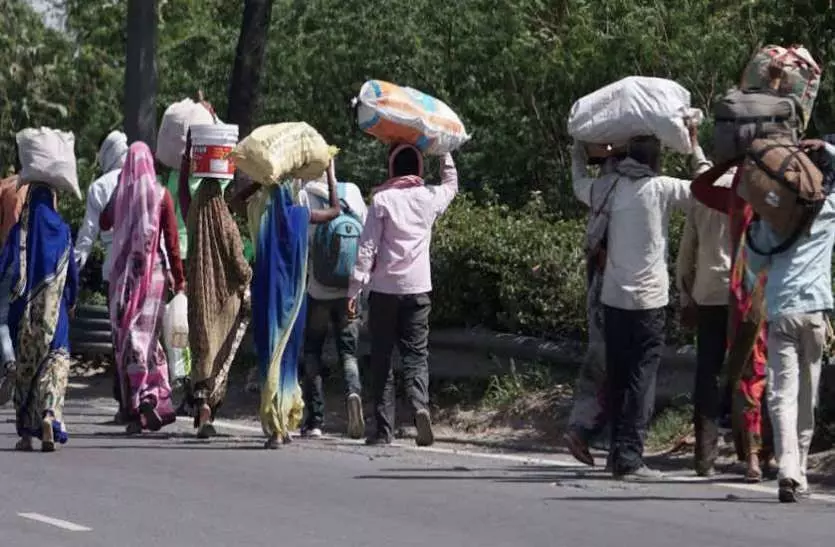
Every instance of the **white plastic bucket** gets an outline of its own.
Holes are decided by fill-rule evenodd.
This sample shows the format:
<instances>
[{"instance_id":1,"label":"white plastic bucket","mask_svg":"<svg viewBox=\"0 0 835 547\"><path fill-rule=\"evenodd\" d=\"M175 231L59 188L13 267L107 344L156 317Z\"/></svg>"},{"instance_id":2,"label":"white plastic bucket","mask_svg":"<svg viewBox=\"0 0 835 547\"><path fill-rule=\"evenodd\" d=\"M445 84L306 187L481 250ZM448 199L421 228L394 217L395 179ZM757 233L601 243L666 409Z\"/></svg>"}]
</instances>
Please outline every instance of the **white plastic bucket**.
<instances>
[{"instance_id":1,"label":"white plastic bucket","mask_svg":"<svg viewBox=\"0 0 835 547\"><path fill-rule=\"evenodd\" d=\"M233 179L235 170L234 160L229 156L237 144L239 129L237 125L227 124L213 124L211 125L194 125L190 126L192 143L191 158L191 169L193 176L198 177L224 179Z\"/></svg>"}]
</instances>

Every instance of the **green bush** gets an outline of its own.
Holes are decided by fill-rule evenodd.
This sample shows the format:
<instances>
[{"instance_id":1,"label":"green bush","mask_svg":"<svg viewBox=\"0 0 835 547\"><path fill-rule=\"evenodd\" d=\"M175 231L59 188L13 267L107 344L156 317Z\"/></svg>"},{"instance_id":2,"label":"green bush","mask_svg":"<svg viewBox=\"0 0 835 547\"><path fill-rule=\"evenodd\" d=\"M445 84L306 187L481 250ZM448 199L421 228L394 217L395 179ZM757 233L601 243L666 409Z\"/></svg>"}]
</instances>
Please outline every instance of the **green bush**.
<instances>
[{"instance_id":1,"label":"green bush","mask_svg":"<svg viewBox=\"0 0 835 547\"><path fill-rule=\"evenodd\" d=\"M432 249L434 326L465 327L481 326L499 331L547 338L586 337L585 295L586 291L584 250L585 219L562 220L548 215L543 200L537 195L522 209L516 210L492 203L481 206L465 195L458 198L436 225ZM671 283L669 340L680 342L685 339L677 320L678 296L673 283L676 253L683 223L682 215L675 215L670 224L670 267Z\"/></svg>"},{"instance_id":2,"label":"green bush","mask_svg":"<svg viewBox=\"0 0 835 547\"><path fill-rule=\"evenodd\" d=\"M546 214L543 202L537 196L522 210L512 210L506 206L493 204L477 205L468 196L457 199L436 227L432 251L433 263L435 321L438 326L483 326L501 331L549 337L557 335L580 336L585 330L584 294L585 287L582 245L584 222L579 220L562 221L551 218Z\"/></svg>"}]
</instances>

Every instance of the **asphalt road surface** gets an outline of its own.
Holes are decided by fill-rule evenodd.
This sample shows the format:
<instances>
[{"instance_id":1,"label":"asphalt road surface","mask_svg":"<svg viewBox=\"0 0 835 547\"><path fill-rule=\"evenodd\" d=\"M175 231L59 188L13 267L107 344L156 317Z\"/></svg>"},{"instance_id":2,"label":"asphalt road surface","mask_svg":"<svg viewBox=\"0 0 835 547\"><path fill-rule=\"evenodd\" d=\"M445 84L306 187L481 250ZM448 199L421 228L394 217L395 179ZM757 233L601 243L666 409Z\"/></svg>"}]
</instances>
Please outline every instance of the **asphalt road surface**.
<instances>
[{"instance_id":1,"label":"asphalt road surface","mask_svg":"<svg viewBox=\"0 0 835 547\"><path fill-rule=\"evenodd\" d=\"M662 484L630 484L612 481L600 471L588 472L561 458L538 459L523 455L473 453L448 446L418 449L405 442L390 447L368 448L358 442L339 439L298 441L280 451L265 451L255 423L225 422L218 427L225 436L208 442L195 440L187 420L162 433L127 439L121 428L108 424L114 414L108 400L69 400L66 413L72 436L70 442L56 454L16 453L12 409L0 408L0 546L101 547L337 546L344 547L409 546L734 547L833 546L835 539L835 497L820 494L813 500L790 506L777 504L774 484L751 488L720 477L711 483L697 480L685 472Z\"/></svg>"}]
</instances>

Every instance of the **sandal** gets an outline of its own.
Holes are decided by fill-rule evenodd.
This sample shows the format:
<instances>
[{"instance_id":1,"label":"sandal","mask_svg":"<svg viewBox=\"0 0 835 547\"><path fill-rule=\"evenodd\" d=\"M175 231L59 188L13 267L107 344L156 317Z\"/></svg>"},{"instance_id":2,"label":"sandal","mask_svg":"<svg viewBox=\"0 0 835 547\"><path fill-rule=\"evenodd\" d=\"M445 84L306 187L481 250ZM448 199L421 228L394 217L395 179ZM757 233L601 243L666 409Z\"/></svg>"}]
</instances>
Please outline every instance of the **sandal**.
<instances>
[{"instance_id":1,"label":"sandal","mask_svg":"<svg viewBox=\"0 0 835 547\"><path fill-rule=\"evenodd\" d=\"M145 421L145 426L149 431L154 432L160 431L164 424L163 424L162 420L156 410L150 403L146 402L141 404L140 405L139 410L141 415Z\"/></svg>"},{"instance_id":2,"label":"sandal","mask_svg":"<svg viewBox=\"0 0 835 547\"><path fill-rule=\"evenodd\" d=\"M264 448L271 450L277 450L281 447L281 443L277 434L272 434L264 444Z\"/></svg>"},{"instance_id":3,"label":"sandal","mask_svg":"<svg viewBox=\"0 0 835 547\"><path fill-rule=\"evenodd\" d=\"M573 457L580 462L588 466L594 467L595 465L594 459L590 452L588 446L575 431L570 431L563 436L563 440L566 446Z\"/></svg>"},{"instance_id":4,"label":"sandal","mask_svg":"<svg viewBox=\"0 0 835 547\"><path fill-rule=\"evenodd\" d=\"M199 408L197 423L198 421L198 430L197 437L201 439L207 439L216 436L217 433L212 423L212 415L211 408L205 404Z\"/></svg>"},{"instance_id":5,"label":"sandal","mask_svg":"<svg viewBox=\"0 0 835 547\"><path fill-rule=\"evenodd\" d=\"M759 457L756 455L750 457L747 463L747 467L745 475L745 482L752 483L757 483L762 482L763 478L763 474L759 462Z\"/></svg>"}]
</instances>

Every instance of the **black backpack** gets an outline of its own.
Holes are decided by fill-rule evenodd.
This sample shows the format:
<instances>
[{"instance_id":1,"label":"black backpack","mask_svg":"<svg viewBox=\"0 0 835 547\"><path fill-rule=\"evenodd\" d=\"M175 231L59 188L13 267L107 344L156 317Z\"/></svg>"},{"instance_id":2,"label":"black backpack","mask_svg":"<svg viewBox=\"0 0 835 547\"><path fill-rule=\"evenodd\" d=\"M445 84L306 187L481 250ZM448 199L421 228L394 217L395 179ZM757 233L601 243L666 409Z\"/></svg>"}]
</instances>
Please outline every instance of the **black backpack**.
<instances>
[{"instance_id":1,"label":"black backpack","mask_svg":"<svg viewBox=\"0 0 835 547\"><path fill-rule=\"evenodd\" d=\"M754 140L765 138L781 138L797 143L802 133L803 124L801 107L793 97L782 96L769 89L761 90L749 90L731 89L714 107L714 146L713 151L716 164L743 158Z\"/></svg>"}]
</instances>

